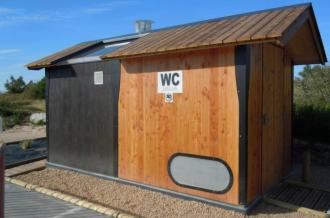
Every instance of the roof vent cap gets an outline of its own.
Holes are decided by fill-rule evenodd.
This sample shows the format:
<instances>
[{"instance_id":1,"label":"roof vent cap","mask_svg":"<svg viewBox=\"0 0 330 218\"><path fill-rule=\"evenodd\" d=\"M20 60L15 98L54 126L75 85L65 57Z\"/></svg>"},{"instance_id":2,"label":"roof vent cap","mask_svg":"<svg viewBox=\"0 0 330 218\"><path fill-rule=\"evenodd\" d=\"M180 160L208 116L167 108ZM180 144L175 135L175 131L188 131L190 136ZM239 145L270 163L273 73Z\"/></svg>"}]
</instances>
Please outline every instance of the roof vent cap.
<instances>
[{"instance_id":1,"label":"roof vent cap","mask_svg":"<svg viewBox=\"0 0 330 218\"><path fill-rule=\"evenodd\" d=\"M152 28L152 25L153 21L151 20L136 20L135 23L135 32L137 33L141 33L150 32Z\"/></svg>"}]
</instances>

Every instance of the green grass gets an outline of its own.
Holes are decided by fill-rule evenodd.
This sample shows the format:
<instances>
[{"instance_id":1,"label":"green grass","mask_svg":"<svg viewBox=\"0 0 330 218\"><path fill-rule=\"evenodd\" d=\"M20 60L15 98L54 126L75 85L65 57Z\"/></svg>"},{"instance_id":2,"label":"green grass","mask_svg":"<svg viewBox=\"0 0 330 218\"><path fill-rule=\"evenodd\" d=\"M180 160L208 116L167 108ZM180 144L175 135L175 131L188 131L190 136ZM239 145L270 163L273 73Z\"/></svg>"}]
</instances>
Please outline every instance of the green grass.
<instances>
[{"instance_id":1,"label":"green grass","mask_svg":"<svg viewBox=\"0 0 330 218\"><path fill-rule=\"evenodd\" d=\"M29 117L32 113L39 112L44 112L45 110L45 100L33 99L24 95L24 93L20 94L10 94L6 93L4 94L0 94L0 114L4 119L5 129L8 128L12 127L15 125L17 125L25 123L29 121Z\"/></svg>"},{"instance_id":2,"label":"green grass","mask_svg":"<svg viewBox=\"0 0 330 218\"><path fill-rule=\"evenodd\" d=\"M26 150L30 148L32 144L32 140L25 140L21 142L20 143L20 147L24 150Z\"/></svg>"}]
</instances>

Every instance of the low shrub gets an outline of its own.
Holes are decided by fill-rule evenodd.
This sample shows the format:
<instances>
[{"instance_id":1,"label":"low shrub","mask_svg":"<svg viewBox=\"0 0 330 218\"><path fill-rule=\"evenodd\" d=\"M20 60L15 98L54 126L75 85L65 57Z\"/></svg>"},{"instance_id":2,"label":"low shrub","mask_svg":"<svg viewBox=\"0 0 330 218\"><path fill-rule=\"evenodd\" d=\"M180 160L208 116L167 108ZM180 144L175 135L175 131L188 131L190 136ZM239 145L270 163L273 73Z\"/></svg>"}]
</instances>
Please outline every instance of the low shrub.
<instances>
[{"instance_id":1,"label":"low shrub","mask_svg":"<svg viewBox=\"0 0 330 218\"><path fill-rule=\"evenodd\" d=\"M44 120L39 120L39 121L35 123L35 125L40 126L46 125L46 122L42 121Z\"/></svg>"},{"instance_id":2,"label":"low shrub","mask_svg":"<svg viewBox=\"0 0 330 218\"><path fill-rule=\"evenodd\" d=\"M25 88L24 92L22 93L25 97L33 99L45 99L45 86L46 86L45 82L45 78L43 78L43 79L35 83L33 82L28 83Z\"/></svg>"},{"instance_id":3,"label":"low shrub","mask_svg":"<svg viewBox=\"0 0 330 218\"><path fill-rule=\"evenodd\" d=\"M5 87L9 93L22 93L24 90L26 86L25 82L24 81L22 76L18 77L19 78L14 78L12 75L9 80L6 81L5 86Z\"/></svg>"},{"instance_id":4,"label":"low shrub","mask_svg":"<svg viewBox=\"0 0 330 218\"><path fill-rule=\"evenodd\" d=\"M33 112L40 111L40 110L35 108L31 106L29 101L20 101L14 102L16 101L10 101L2 99L0 101L0 116L2 116L4 121L4 127L5 129L13 127L13 126L22 124L29 121L29 117Z\"/></svg>"},{"instance_id":5,"label":"low shrub","mask_svg":"<svg viewBox=\"0 0 330 218\"><path fill-rule=\"evenodd\" d=\"M321 142L330 143L330 104L294 104L294 112L293 133L294 137L304 140L308 141L311 143Z\"/></svg>"},{"instance_id":6,"label":"low shrub","mask_svg":"<svg viewBox=\"0 0 330 218\"><path fill-rule=\"evenodd\" d=\"M21 142L20 143L20 147L24 150L26 150L30 148L32 144L32 140L25 140Z\"/></svg>"}]
</instances>

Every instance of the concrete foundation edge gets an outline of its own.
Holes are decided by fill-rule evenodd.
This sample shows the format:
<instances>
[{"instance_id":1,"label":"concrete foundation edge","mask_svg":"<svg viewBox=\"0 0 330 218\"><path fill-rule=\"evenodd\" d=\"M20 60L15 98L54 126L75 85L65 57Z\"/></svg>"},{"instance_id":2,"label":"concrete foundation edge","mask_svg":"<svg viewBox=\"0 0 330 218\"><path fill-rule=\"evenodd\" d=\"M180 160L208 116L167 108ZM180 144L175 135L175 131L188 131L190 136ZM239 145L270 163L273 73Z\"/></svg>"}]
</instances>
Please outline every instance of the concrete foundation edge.
<instances>
[{"instance_id":1,"label":"concrete foundation edge","mask_svg":"<svg viewBox=\"0 0 330 218\"><path fill-rule=\"evenodd\" d=\"M53 197L85 208L96 211L96 212L107 215L112 217L121 218L134 218L135 216L128 214L124 213L121 211L109 208L87 201L65 194L35 185L27 183L23 181L15 179L9 177L5 177L5 181L14 184L28 189L34 191Z\"/></svg>"}]
</instances>

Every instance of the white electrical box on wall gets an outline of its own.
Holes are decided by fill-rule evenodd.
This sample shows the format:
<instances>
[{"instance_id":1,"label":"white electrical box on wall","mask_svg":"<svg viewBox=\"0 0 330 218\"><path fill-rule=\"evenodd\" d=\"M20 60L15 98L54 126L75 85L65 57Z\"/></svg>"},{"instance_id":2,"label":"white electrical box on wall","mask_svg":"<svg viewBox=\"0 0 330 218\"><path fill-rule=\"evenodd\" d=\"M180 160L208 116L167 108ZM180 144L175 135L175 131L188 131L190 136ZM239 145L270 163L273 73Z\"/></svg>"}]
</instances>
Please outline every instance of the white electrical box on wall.
<instances>
[{"instance_id":1,"label":"white electrical box on wall","mask_svg":"<svg viewBox=\"0 0 330 218\"><path fill-rule=\"evenodd\" d=\"M95 71L94 74L94 85L103 85L103 71Z\"/></svg>"}]
</instances>

